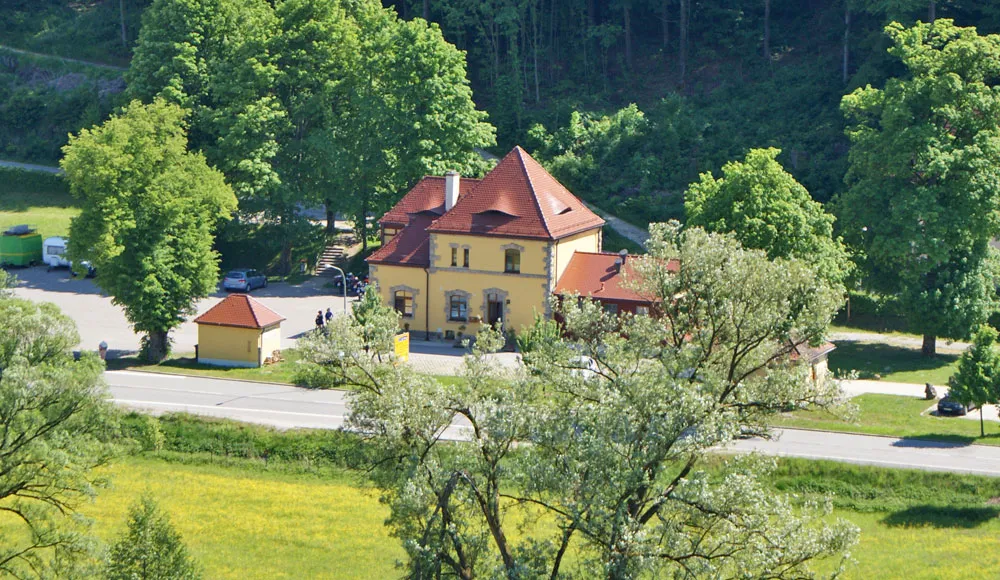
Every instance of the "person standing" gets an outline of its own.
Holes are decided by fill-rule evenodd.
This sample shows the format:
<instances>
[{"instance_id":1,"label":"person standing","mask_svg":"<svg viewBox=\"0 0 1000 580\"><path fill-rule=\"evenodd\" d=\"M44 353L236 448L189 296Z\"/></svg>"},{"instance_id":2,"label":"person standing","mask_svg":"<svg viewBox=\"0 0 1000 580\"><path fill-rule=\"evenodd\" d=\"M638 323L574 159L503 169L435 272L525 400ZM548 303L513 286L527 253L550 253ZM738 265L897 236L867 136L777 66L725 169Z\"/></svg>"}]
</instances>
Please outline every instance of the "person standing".
<instances>
[{"instance_id":1,"label":"person standing","mask_svg":"<svg viewBox=\"0 0 1000 580\"><path fill-rule=\"evenodd\" d=\"M327 307L325 314L325 323L328 324L330 323L333 317L332 313L331 308Z\"/></svg>"},{"instance_id":2,"label":"person standing","mask_svg":"<svg viewBox=\"0 0 1000 580\"><path fill-rule=\"evenodd\" d=\"M316 328L319 330L324 328L324 318L323 311L319 310L316 317L315 322Z\"/></svg>"}]
</instances>

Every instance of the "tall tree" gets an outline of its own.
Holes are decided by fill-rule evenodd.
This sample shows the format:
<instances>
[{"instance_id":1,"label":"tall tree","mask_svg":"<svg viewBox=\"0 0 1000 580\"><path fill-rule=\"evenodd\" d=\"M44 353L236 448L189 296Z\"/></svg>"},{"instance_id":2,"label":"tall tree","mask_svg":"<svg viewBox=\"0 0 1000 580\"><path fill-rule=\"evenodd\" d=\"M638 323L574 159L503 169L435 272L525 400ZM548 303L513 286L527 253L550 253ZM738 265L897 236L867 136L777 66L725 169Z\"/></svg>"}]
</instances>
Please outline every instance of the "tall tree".
<instances>
[{"instance_id":1,"label":"tall tree","mask_svg":"<svg viewBox=\"0 0 1000 580\"><path fill-rule=\"evenodd\" d=\"M72 193L81 200L82 212L71 224L68 254L74 262L89 261L97 270L96 282L125 311L125 316L136 331L143 334L143 354L148 360L161 361L169 351L168 333L194 311L194 301L214 291L218 280L218 255L213 249L213 229L236 208L236 198L220 172L208 167L202 154L188 152L184 121L185 111L180 107L158 99L148 106L135 101L99 127L84 130L69 139L62 162Z\"/></svg>"},{"instance_id":2,"label":"tall tree","mask_svg":"<svg viewBox=\"0 0 1000 580\"><path fill-rule=\"evenodd\" d=\"M611 578L656 577L696 578L728 576L809 577L808 561L836 555L851 544L856 533L850 524L817 521L813 510L797 511L787 499L760 485L768 463L745 459L725 463L711 477L699 464L706 454L742 432L767 433L770 418L788 405L835 402L836 385L805 380L806 370L787 356L798 345L818 340L840 302L839 294L797 259L770 261L762 251L742 249L733 238L692 229L682 234L676 225L653 228L650 260L634 257L640 277L631 281L665 305L663 318L616 316L587 300L555 303L564 331L524 356L524 369L504 369L490 354L504 344L498 330L482 329L457 385L442 384L390 360L398 315L377 301L384 314L364 319L337 317L331 330L302 339L303 359L332 383L353 385L351 425L371 438L375 479L392 511L387 523L411 556L407 564L411 577L561 577L576 571L565 556L572 545L578 570ZM598 371L588 376L578 370L581 353L593 359ZM553 525L522 529L520 522L540 515ZM673 259L684 265L678 274L663 267ZM469 439L469 444L444 443L447 438ZM383 327L382 332L366 333L367 324Z\"/></svg>"},{"instance_id":3,"label":"tall tree","mask_svg":"<svg viewBox=\"0 0 1000 580\"><path fill-rule=\"evenodd\" d=\"M104 574L105 580L197 580L201 578L201 573L183 543L180 535L174 528L167 517L150 496L144 495L129 511L127 530L111 548Z\"/></svg>"},{"instance_id":4,"label":"tall tree","mask_svg":"<svg viewBox=\"0 0 1000 580\"><path fill-rule=\"evenodd\" d=\"M405 22L373 1L355 6L352 15L358 23L358 36L361 40L359 60L348 80L351 96L329 136L337 163L329 169L338 191L351 193L345 196L365 245L367 241L367 217L384 213L420 176L454 170L470 176L483 173L486 166L476 150L494 144L494 129L486 120L486 113L476 109L466 74L464 54L443 39L439 26L420 20Z\"/></svg>"},{"instance_id":5,"label":"tall tree","mask_svg":"<svg viewBox=\"0 0 1000 580\"><path fill-rule=\"evenodd\" d=\"M847 188L837 205L846 241L854 246L857 260L871 288L882 292L899 295L909 328L924 335L923 353L934 355L937 337L964 338L996 308L995 266L988 240L1000 234L1000 133L996 120L1000 115L1000 35L979 36L974 28L961 28L942 18L932 25L920 23L908 29L893 23L885 29L893 44L890 53L902 61L908 72L907 77L890 79L882 90L868 86L843 97L842 108L848 119L851 144Z\"/></svg>"},{"instance_id":6,"label":"tall tree","mask_svg":"<svg viewBox=\"0 0 1000 580\"><path fill-rule=\"evenodd\" d=\"M973 336L973 344L961 355L957 372L949 379L949 391L948 396L964 404L978 407L980 416L981 436L985 436L983 417L983 407L988 404L997 404L1000 400L1000 357L994 347L997 337L997 331L987 325L981 325Z\"/></svg>"},{"instance_id":7,"label":"tall tree","mask_svg":"<svg viewBox=\"0 0 1000 580\"><path fill-rule=\"evenodd\" d=\"M688 227L700 227L712 232L732 232L745 248L763 249L771 259L794 257L812 265L820 275L835 285L843 284L850 265L846 250L840 239L833 237L834 217L825 211L822 205L814 201L807 190L785 171L776 158L780 149L751 149L744 161L728 162L722 169L723 177L717 179L709 173L702 174L700 180L689 187L684 201Z\"/></svg>"},{"instance_id":8,"label":"tall tree","mask_svg":"<svg viewBox=\"0 0 1000 580\"><path fill-rule=\"evenodd\" d=\"M0 425L4 425L0 439L0 511L9 516L0 534L0 574L14 578L45 577L75 577L65 565L75 566L92 555L93 543L77 510L93 497L102 477L93 470L106 463L118 453L113 443L117 434L116 416L102 380L103 365L95 353L84 353L75 361L73 351L80 339L72 320L51 303L36 303L13 297L5 291L9 276L0 269L0 379Z\"/></svg>"}]
</instances>

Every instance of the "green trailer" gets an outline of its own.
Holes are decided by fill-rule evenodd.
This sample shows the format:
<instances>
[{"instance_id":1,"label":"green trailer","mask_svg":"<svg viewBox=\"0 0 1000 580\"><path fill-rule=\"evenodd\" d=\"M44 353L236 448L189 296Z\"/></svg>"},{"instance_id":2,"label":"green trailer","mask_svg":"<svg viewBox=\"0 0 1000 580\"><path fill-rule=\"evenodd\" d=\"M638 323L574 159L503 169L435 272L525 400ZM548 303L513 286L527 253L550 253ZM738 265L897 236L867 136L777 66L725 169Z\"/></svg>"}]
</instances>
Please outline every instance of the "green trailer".
<instances>
[{"instance_id":1,"label":"green trailer","mask_svg":"<svg viewBox=\"0 0 1000 580\"><path fill-rule=\"evenodd\" d=\"M0 234L0 266L32 266L42 262L42 236L33 229L27 226L15 226Z\"/></svg>"}]
</instances>

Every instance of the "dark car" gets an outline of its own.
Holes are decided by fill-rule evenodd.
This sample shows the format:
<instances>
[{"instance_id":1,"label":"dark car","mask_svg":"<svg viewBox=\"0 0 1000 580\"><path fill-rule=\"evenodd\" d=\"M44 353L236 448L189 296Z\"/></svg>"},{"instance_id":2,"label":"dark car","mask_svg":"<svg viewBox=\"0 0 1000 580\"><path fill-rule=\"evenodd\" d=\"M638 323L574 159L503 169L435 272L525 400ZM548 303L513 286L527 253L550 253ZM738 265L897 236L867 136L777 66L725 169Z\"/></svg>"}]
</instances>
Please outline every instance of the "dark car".
<instances>
[{"instance_id":1,"label":"dark car","mask_svg":"<svg viewBox=\"0 0 1000 580\"><path fill-rule=\"evenodd\" d=\"M243 292L250 292L252 289L260 287L267 287L267 279L265 275L253 269L239 269L228 272L223 279L223 288L228 291L237 290Z\"/></svg>"},{"instance_id":2,"label":"dark car","mask_svg":"<svg viewBox=\"0 0 1000 580\"><path fill-rule=\"evenodd\" d=\"M938 415L965 415L974 408L973 406L964 404L948 396L946 396L939 401L938 406Z\"/></svg>"}]
</instances>

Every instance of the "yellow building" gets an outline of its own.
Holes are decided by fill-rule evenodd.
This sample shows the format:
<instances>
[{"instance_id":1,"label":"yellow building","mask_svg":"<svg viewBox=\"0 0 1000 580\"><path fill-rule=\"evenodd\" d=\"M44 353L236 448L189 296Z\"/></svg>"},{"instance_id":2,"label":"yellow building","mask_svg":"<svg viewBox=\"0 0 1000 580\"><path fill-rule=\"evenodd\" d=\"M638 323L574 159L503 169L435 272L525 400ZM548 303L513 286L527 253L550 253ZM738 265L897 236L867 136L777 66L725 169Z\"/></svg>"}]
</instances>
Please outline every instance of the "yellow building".
<instances>
[{"instance_id":1,"label":"yellow building","mask_svg":"<svg viewBox=\"0 0 1000 580\"><path fill-rule=\"evenodd\" d=\"M481 180L463 178L452 172L443 177L425 177L379 221L383 246L368 259L370 274L385 301L401 313L404 329L432 336L449 338L475 334L481 324L500 323L505 330L517 331L532 323L536 314L548 315L548 299L576 252L600 252L603 221L518 146Z\"/></svg>"},{"instance_id":2,"label":"yellow building","mask_svg":"<svg viewBox=\"0 0 1000 580\"><path fill-rule=\"evenodd\" d=\"M233 367L260 367L269 356L281 349L280 324L285 318L274 312L246 294L232 294L195 319L198 329L197 359L199 363Z\"/></svg>"}]
</instances>

